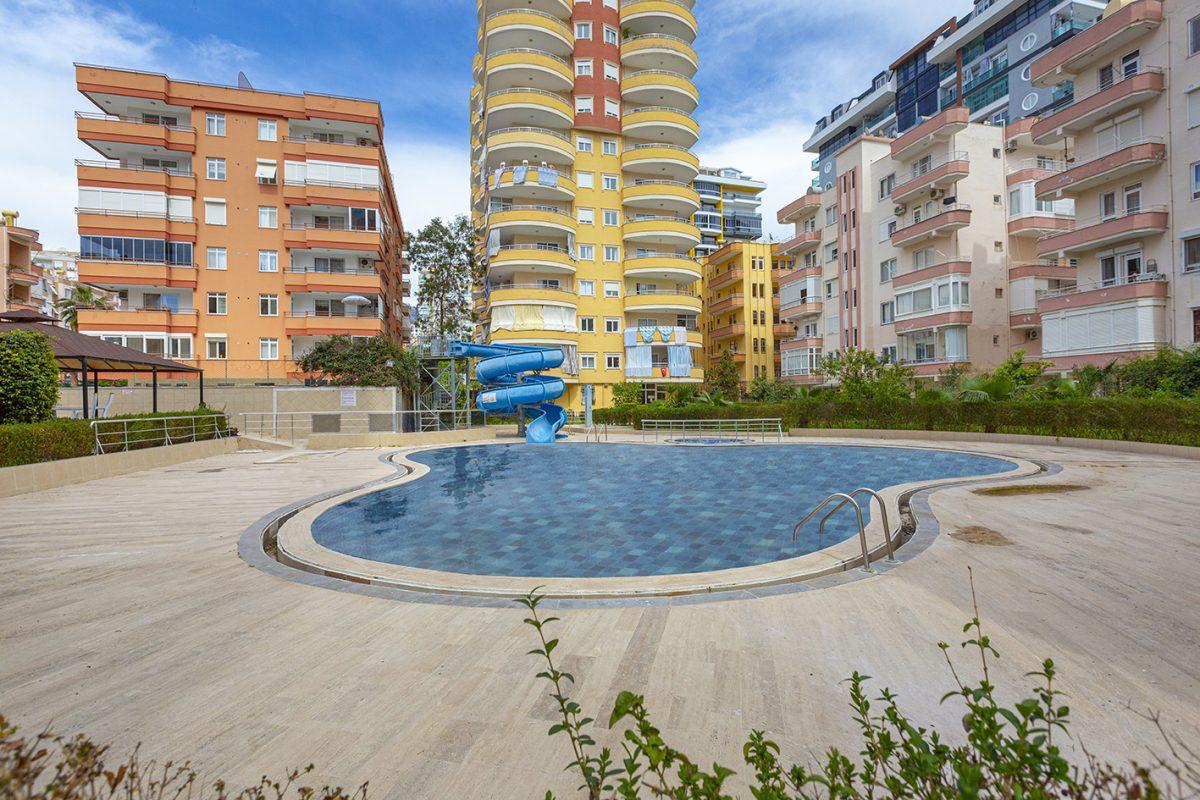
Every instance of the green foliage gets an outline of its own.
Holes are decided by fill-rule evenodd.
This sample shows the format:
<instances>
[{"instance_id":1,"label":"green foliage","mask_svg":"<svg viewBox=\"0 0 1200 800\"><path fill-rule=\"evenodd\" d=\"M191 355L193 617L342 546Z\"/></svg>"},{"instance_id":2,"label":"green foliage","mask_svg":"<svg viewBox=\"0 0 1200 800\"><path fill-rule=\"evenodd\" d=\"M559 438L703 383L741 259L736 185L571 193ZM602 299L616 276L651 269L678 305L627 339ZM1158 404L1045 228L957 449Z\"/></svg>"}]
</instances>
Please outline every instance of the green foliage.
<instances>
[{"instance_id":1,"label":"green foliage","mask_svg":"<svg viewBox=\"0 0 1200 800\"><path fill-rule=\"evenodd\" d=\"M1200 346L1189 350L1168 349L1159 351L1155 355L1119 363L1109 371L1103 389L1108 393L1120 392L1137 396L1152 396L1190 397L1200 395Z\"/></svg>"},{"instance_id":2,"label":"green foliage","mask_svg":"<svg viewBox=\"0 0 1200 800\"><path fill-rule=\"evenodd\" d=\"M1033 384L1041 380L1046 370L1053 366L1052 362L1040 361L1026 362L1024 350L1017 350L1008 359L993 370L992 377L1011 381L1014 391Z\"/></svg>"},{"instance_id":3,"label":"green foliage","mask_svg":"<svg viewBox=\"0 0 1200 800\"><path fill-rule=\"evenodd\" d=\"M419 388L418 359L414 353L406 351L386 337L379 336L366 340L352 340L349 336L337 335L321 341L296 362L302 371L317 375L335 385L348 386L396 386L413 395Z\"/></svg>"},{"instance_id":4,"label":"green foliage","mask_svg":"<svg viewBox=\"0 0 1200 800\"><path fill-rule=\"evenodd\" d=\"M453 339L470 337L474 320L471 290L477 275L477 233L468 216L460 215L449 223L435 217L408 241L411 263L419 275L418 307L423 311L418 323L421 333L432 337Z\"/></svg>"},{"instance_id":5,"label":"green foliage","mask_svg":"<svg viewBox=\"0 0 1200 800\"><path fill-rule=\"evenodd\" d=\"M10 800L292 800L366 800L366 784L353 792L326 785L320 789L299 785L298 781L314 770L313 765L288 771L281 779L262 778L259 783L240 790L233 790L222 781L207 782L191 768L190 762L140 762L136 748L131 756L119 763L110 758L108 746L98 744L82 734L66 738L47 729L29 738L18 735L18 730L0 714L0 796Z\"/></svg>"},{"instance_id":6,"label":"green foliage","mask_svg":"<svg viewBox=\"0 0 1200 800\"><path fill-rule=\"evenodd\" d=\"M965 737L943 737L934 727L911 719L899 705L898 696L884 687L873 701L869 696L869 676L854 672L848 680L851 711L862 741L858 762L832 747L818 764L783 766L780 747L761 730L752 730L741 752L751 795L756 800L866 800L870 798L985 798L992 800L1070 798L1159 798L1188 795L1200 788L1196 765L1174 757L1159 764L1174 780L1169 788L1159 788L1146 768L1133 764L1121 769L1090 757L1085 768L1071 767L1058 743L1069 738L1070 711L1056 686L1057 668L1049 658L1028 675L1033 684L1025 698L1010 705L1003 704L989 670L999 656L983 626L976 603L973 618L963 626L963 646L980 665L977 679L962 678L946 643L939 643L953 684L941 701L960 704ZM645 697L626 691L619 693L608 721L610 730L625 722L619 762L609 747L599 748L589 732L594 722L568 694L575 677L558 669L554 654L560 640L548 637L547 627L557 618L540 616L541 597L536 589L518 602L529 612L524 622L535 630L540 646L529 652L547 665L537 676L548 683L561 720L549 728L549 736L566 736L572 750L567 769L582 778L581 790L589 800L631 800L657 798L676 800L732 800L727 784L735 771L718 764L705 769L667 742L652 720Z\"/></svg>"},{"instance_id":7,"label":"green foliage","mask_svg":"<svg viewBox=\"0 0 1200 800\"><path fill-rule=\"evenodd\" d=\"M830 354L821 359L820 373L829 381L836 385L840 395L850 400L908 398L912 391L912 369L896 364L884 363L874 351L851 348Z\"/></svg>"},{"instance_id":8,"label":"green foliage","mask_svg":"<svg viewBox=\"0 0 1200 800\"><path fill-rule=\"evenodd\" d=\"M741 378L739 370L730 352L725 351L707 373L709 389L721 392L722 396L729 397L736 397L739 391Z\"/></svg>"},{"instance_id":9,"label":"green foliage","mask_svg":"<svg viewBox=\"0 0 1200 800\"><path fill-rule=\"evenodd\" d=\"M782 402L798 396L798 390L795 384L781 379L770 380L763 376L761 376L753 381L747 394L748 398L758 402Z\"/></svg>"},{"instance_id":10,"label":"green foliage","mask_svg":"<svg viewBox=\"0 0 1200 800\"><path fill-rule=\"evenodd\" d=\"M620 406L635 405L641 403L643 395L643 390L641 384L629 382L623 382L613 385L613 401L615 405Z\"/></svg>"},{"instance_id":11,"label":"green foliage","mask_svg":"<svg viewBox=\"0 0 1200 800\"><path fill-rule=\"evenodd\" d=\"M84 420L57 419L38 423L0 425L0 467L6 467L72 458L89 455L93 452L94 441L91 426Z\"/></svg>"},{"instance_id":12,"label":"green foliage","mask_svg":"<svg viewBox=\"0 0 1200 800\"><path fill-rule=\"evenodd\" d=\"M96 292L93 287L85 284L77 284L70 295L57 301L56 306L64 323L73 330L78 330L78 309L106 309L110 307L108 300Z\"/></svg>"},{"instance_id":13,"label":"green foliage","mask_svg":"<svg viewBox=\"0 0 1200 800\"><path fill-rule=\"evenodd\" d=\"M666 406L673 408L679 408L690 404L696 401L696 390L694 386L689 384L676 384L671 386L667 389Z\"/></svg>"},{"instance_id":14,"label":"green foliage","mask_svg":"<svg viewBox=\"0 0 1200 800\"><path fill-rule=\"evenodd\" d=\"M0 424L13 423L31 423L52 419L58 396L58 382L59 372L50 340L44 335L35 331L17 329L0 334Z\"/></svg>"}]
</instances>

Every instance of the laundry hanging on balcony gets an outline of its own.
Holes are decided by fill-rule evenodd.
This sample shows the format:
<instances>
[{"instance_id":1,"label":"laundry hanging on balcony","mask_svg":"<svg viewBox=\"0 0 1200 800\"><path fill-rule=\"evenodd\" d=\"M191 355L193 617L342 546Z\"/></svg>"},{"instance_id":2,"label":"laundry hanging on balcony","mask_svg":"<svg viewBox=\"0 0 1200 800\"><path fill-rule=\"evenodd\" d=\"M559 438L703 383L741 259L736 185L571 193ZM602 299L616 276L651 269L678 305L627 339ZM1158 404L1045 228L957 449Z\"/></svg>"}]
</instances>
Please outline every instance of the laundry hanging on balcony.
<instances>
[{"instance_id":1,"label":"laundry hanging on balcony","mask_svg":"<svg viewBox=\"0 0 1200 800\"><path fill-rule=\"evenodd\" d=\"M638 345L626 348L626 377L649 377L652 373L652 348L647 345Z\"/></svg>"},{"instance_id":2,"label":"laundry hanging on balcony","mask_svg":"<svg viewBox=\"0 0 1200 800\"><path fill-rule=\"evenodd\" d=\"M624 343L626 347L632 347L637 345L639 332L637 328L626 328L624 332Z\"/></svg>"},{"instance_id":3,"label":"laundry hanging on balcony","mask_svg":"<svg viewBox=\"0 0 1200 800\"><path fill-rule=\"evenodd\" d=\"M499 229L491 229L488 236L487 254L489 258L493 257L499 253L501 245Z\"/></svg>"},{"instance_id":4,"label":"laundry hanging on balcony","mask_svg":"<svg viewBox=\"0 0 1200 800\"><path fill-rule=\"evenodd\" d=\"M667 348L668 364L668 368L670 377L690 377L693 364L691 352L691 348L687 346L672 345Z\"/></svg>"},{"instance_id":5,"label":"laundry hanging on balcony","mask_svg":"<svg viewBox=\"0 0 1200 800\"><path fill-rule=\"evenodd\" d=\"M644 326L639 328L640 336L641 341L648 344L653 342L656 329L656 327Z\"/></svg>"},{"instance_id":6,"label":"laundry hanging on balcony","mask_svg":"<svg viewBox=\"0 0 1200 800\"><path fill-rule=\"evenodd\" d=\"M516 185L523 184L526 180L527 175L529 168L523 165L513 167L513 184Z\"/></svg>"},{"instance_id":7,"label":"laundry hanging on balcony","mask_svg":"<svg viewBox=\"0 0 1200 800\"><path fill-rule=\"evenodd\" d=\"M538 183L543 186L550 187L558 187L558 172L553 169L543 167L538 170Z\"/></svg>"}]
</instances>

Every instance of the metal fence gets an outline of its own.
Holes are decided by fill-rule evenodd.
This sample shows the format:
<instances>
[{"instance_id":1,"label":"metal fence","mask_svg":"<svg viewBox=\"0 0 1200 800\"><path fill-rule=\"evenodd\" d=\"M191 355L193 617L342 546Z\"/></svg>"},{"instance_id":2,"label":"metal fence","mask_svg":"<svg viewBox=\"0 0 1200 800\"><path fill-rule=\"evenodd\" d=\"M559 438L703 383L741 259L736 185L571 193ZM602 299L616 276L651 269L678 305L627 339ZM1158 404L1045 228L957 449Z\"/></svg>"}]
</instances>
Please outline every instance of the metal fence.
<instances>
[{"instance_id":1,"label":"metal fence","mask_svg":"<svg viewBox=\"0 0 1200 800\"><path fill-rule=\"evenodd\" d=\"M415 433L467 429L486 426L489 414L473 409L452 410L284 412L241 413L241 431L243 435L270 439L303 445L313 434L350 434Z\"/></svg>"},{"instance_id":2,"label":"metal fence","mask_svg":"<svg viewBox=\"0 0 1200 800\"><path fill-rule=\"evenodd\" d=\"M770 439L782 441L782 418L761 418L757 419L705 419L683 420L641 420L642 440L647 441L653 435L653 441L682 441L687 439L733 441L766 441Z\"/></svg>"},{"instance_id":3,"label":"metal fence","mask_svg":"<svg viewBox=\"0 0 1200 800\"><path fill-rule=\"evenodd\" d=\"M201 415L119 419L100 419L91 422L94 439L94 453L99 454L128 451L177 444L225 438L238 433L229 427L227 418L222 414Z\"/></svg>"}]
</instances>

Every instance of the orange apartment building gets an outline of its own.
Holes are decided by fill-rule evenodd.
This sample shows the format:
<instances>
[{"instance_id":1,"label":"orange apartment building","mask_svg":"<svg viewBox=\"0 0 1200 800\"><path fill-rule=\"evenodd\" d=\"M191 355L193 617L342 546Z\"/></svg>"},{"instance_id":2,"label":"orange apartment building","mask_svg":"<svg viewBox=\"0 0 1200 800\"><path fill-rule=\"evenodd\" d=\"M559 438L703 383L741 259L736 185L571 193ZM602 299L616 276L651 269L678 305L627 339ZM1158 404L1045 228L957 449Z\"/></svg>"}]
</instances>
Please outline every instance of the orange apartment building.
<instances>
[{"instance_id":1,"label":"orange apartment building","mask_svg":"<svg viewBox=\"0 0 1200 800\"><path fill-rule=\"evenodd\" d=\"M337 334L366 337L384 335L402 343L407 323L408 268L402 254L403 230L383 144L383 118L379 102L310 93L301 95L175 80L161 74L76 64L77 88L99 111L76 113L77 133L103 159L78 161L79 280L117 293L115 308L80 310L79 331L199 366L210 376L235 380L299 378L294 361L322 338Z\"/></svg>"},{"instance_id":2,"label":"orange apartment building","mask_svg":"<svg viewBox=\"0 0 1200 800\"><path fill-rule=\"evenodd\" d=\"M16 221L19 216L15 211L0 211L0 313L10 311L39 311L40 304L30 293L41 277L41 269L33 260L33 255L41 250L38 231L17 226Z\"/></svg>"}]
</instances>

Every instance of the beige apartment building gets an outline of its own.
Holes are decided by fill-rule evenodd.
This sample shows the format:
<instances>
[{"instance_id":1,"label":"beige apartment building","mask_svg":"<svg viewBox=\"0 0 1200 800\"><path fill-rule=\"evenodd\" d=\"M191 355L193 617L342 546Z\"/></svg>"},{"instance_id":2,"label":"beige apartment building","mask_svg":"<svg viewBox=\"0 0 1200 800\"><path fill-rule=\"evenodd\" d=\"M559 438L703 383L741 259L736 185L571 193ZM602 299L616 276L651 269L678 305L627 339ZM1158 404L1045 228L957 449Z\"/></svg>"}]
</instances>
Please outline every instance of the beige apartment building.
<instances>
[{"instance_id":1,"label":"beige apartment building","mask_svg":"<svg viewBox=\"0 0 1200 800\"><path fill-rule=\"evenodd\" d=\"M988 371L1017 350L1052 361L1060 372L1200 339L1200 1L1113 3L1095 24L1030 63L1034 83L1067 97L1073 80L1074 100L1043 115L1003 125L973 121L966 106L949 107L895 138L862 135L839 150L821 177L824 183L779 211L778 222L795 226L794 236L779 251L796 259L796 270L783 279L780 290L780 319L796 324L796 336L782 344L781 375L798 382L821 382L815 368L824 353L857 346L913 367L918 376L933 377L952 366Z\"/></svg>"},{"instance_id":2,"label":"beige apartment building","mask_svg":"<svg viewBox=\"0 0 1200 800\"><path fill-rule=\"evenodd\" d=\"M0 213L0 312L40 311L40 302L33 295L33 289L41 278L41 269L34 259L41 248L38 231L18 226L16 222L19 216L18 212L6 210Z\"/></svg>"}]
</instances>

